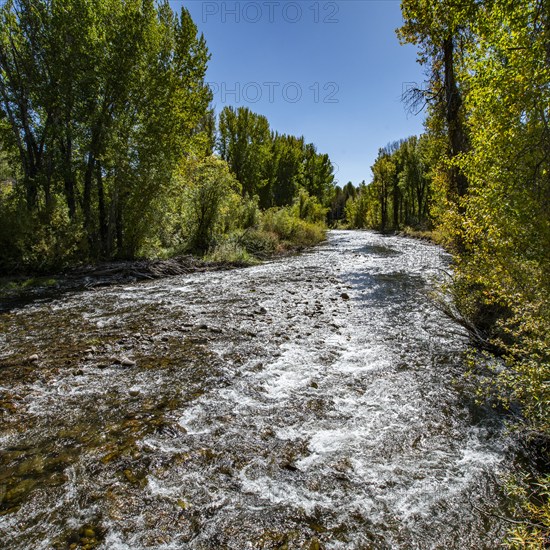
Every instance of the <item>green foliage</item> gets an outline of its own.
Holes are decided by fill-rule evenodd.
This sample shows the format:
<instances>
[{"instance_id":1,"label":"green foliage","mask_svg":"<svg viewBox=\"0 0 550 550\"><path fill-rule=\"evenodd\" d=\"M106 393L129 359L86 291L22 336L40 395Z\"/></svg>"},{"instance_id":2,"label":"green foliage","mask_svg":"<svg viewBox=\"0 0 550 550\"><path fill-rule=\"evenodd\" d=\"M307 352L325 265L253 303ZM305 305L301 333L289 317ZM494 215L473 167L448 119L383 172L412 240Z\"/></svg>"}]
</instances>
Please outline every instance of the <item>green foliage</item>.
<instances>
[{"instance_id":1,"label":"green foliage","mask_svg":"<svg viewBox=\"0 0 550 550\"><path fill-rule=\"evenodd\" d=\"M337 225L343 222L346 215L345 210L346 204L350 198L354 199L358 193L352 182L348 182L343 188L336 186L331 193L330 208L328 216L329 222L332 225ZM361 185L364 185L364 180Z\"/></svg>"},{"instance_id":2,"label":"green foliage","mask_svg":"<svg viewBox=\"0 0 550 550\"><path fill-rule=\"evenodd\" d=\"M195 252L204 253L209 249L215 238L223 233L223 228L221 224L223 211L230 201L231 197L240 191L240 185L231 173L226 163L213 157L211 157L199 163L191 162L185 167L182 209L182 220L187 249Z\"/></svg>"},{"instance_id":3,"label":"green foliage","mask_svg":"<svg viewBox=\"0 0 550 550\"><path fill-rule=\"evenodd\" d=\"M324 225L313 223L300 218L295 207L287 207L279 208L275 207L266 211L263 216L261 226L263 230L269 233L275 234L282 243L283 247L291 248L295 247L299 248L311 246L320 242L325 239L325 234Z\"/></svg>"},{"instance_id":4,"label":"green foliage","mask_svg":"<svg viewBox=\"0 0 550 550\"><path fill-rule=\"evenodd\" d=\"M211 251L205 256L205 260L215 262L226 262L236 264L251 265L257 262L256 258L250 254L246 247L242 245L238 236L234 234L219 241Z\"/></svg>"},{"instance_id":5,"label":"green foliage","mask_svg":"<svg viewBox=\"0 0 550 550\"><path fill-rule=\"evenodd\" d=\"M531 550L542 550L549 547L550 541L550 476L546 475L535 480L528 474L524 474L521 478L519 475L510 479L506 487L510 500L516 503L515 515L518 519L517 524L510 532L505 542L505 546L514 550L526 549Z\"/></svg>"},{"instance_id":6,"label":"green foliage","mask_svg":"<svg viewBox=\"0 0 550 550\"><path fill-rule=\"evenodd\" d=\"M345 218L347 222L347 226L351 228L360 229L371 227L377 226L375 219L376 214L372 210L377 207L376 199L373 195L374 187L372 186L367 187L364 184L359 187L355 196L349 198L345 205Z\"/></svg>"},{"instance_id":7,"label":"green foliage","mask_svg":"<svg viewBox=\"0 0 550 550\"><path fill-rule=\"evenodd\" d=\"M379 154L372 167L373 179L369 186L361 185L355 194L346 201L345 216L349 228L374 228L382 231L397 230L406 226L422 229L429 228L431 224L430 203L432 196L432 187L428 152L430 140L427 136L412 136L405 140L395 142L379 150Z\"/></svg>"},{"instance_id":8,"label":"green foliage","mask_svg":"<svg viewBox=\"0 0 550 550\"><path fill-rule=\"evenodd\" d=\"M69 0L62 2L48 2L44 0L9 0L0 6L0 111L2 144L17 154L20 176L16 180L19 194L37 224L49 223L41 212L61 216L65 210L75 231L85 234L86 246L80 246L80 257L91 259L114 256L133 257L147 242L156 228L155 221L163 208L162 198L174 183L173 174L184 154L208 150L205 119L211 94L203 82L209 55L204 42L186 9L177 18L166 1L157 5L151 0Z\"/></svg>"},{"instance_id":9,"label":"green foliage","mask_svg":"<svg viewBox=\"0 0 550 550\"><path fill-rule=\"evenodd\" d=\"M0 257L0 272L5 273L19 272L25 270L30 270L36 272L46 272L62 269L77 262L82 245L83 237L79 227L70 220L66 208L53 204L49 210L43 209L38 212L31 214L26 207L25 202L9 187L0 192L0 249L2 253Z\"/></svg>"},{"instance_id":10,"label":"green foliage","mask_svg":"<svg viewBox=\"0 0 550 550\"><path fill-rule=\"evenodd\" d=\"M402 40L420 46L420 61L430 67L429 89L421 98L429 103L426 156L429 160L432 198L432 214L445 241L455 252L454 279L450 287L457 315L484 347L497 353L501 358L500 368L479 379L485 391L504 406L519 405L523 415L517 428L547 439L550 432L550 182L550 134L548 125L550 98L550 9L547 1L513 2L506 0L457 2L429 0L406 0L402 4L405 23L399 32ZM544 470L542 480L528 482L520 506L527 519L509 538L510 546L516 548L543 548L549 541L548 472Z\"/></svg>"},{"instance_id":11,"label":"green foliage","mask_svg":"<svg viewBox=\"0 0 550 550\"><path fill-rule=\"evenodd\" d=\"M235 219L231 232L219 235L214 245L207 256L209 260L249 263L268 258L275 254L288 250L294 250L315 245L325 239L325 227L326 209L321 206L315 197L310 197L305 190L301 190L291 206L278 208L274 207L263 212L257 211L257 200L251 201L241 200L241 207L231 208ZM251 218L249 214L251 207L255 209L253 217L255 225L250 224Z\"/></svg>"},{"instance_id":12,"label":"green foliage","mask_svg":"<svg viewBox=\"0 0 550 550\"><path fill-rule=\"evenodd\" d=\"M217 149L222 159L227 161L232 171L241 183L243 195L249 197L258 196L262 208L290 205L301 188L316 197L320 203L325 204L330 200L334 180L333 167L327 154L318 154L315 145L304 143L304 138L280 134L271 132L266 118L243 107L236 109L232 107L225 107L220 114Z\"/></svg>"},{"instance_id":13,"label":"green foliage","mask_svg":"<svg viewBox=\"0 0 550 550\"><path fill-rule=\"evenodd\" d=\"M271 154L271 135L268 121L264 116L256 114L244 107L236 109L232 107L225 107L222 111L219 118L219 129L218 150L222 159L227 161L232 171L242 186L243 195L253 196L258 194L259 190L267 184L267 176L268 164Z\"/></svg>"},{"instance_id":14,"label":"green foliage","mask_svg":"<svg viewBox=\"0 0 550 550\"><path fill-rule=\"evenodd\" d=\"M324 224L328 210L328 208L323 207L315 196L310 196L308 192L304 189L300 189L297 196L294 200L294 210L298 218L316 224Z\"/></svg>"},{"instance_id":15,"label":"green foliage","mask_svg":"<svg viewBox=\"0 0 550 550\"><path fill-rule=\"evenodd\" d=\"M259 227L257 228L250 228L243 233L239 240L241 244L250 254L259 259L266 259L273 255L279 251L280 243L278 235L271 231Z\"/></svg>"},{"instance_id":16,"label":"green foliage","mask_svg":"<svg viewBox=\"0 0 550 550\"><path fill-rule=\"evenodd\" d=\"M218 133L214 112L210 105L212 95L204 80L209 54L204 40L185 8L177 16L166 1L140 0L68 0L60 3L43 0L8 0L0 5L0 185L14 186L14 201L2 205L5 223L2 233L6 245L1 254L1 269L54 266L84 260L164 255L186 247L203 253L223 234L259 226L260 207L291 205L301 188L322 202L330 195L333 178L331 160L302 139L272 133L266 118L245 109L226 108L221 112ZM238 192L226 190L236 186L225 166L210 159L215 146L240 184ZM308 200L306 216L318 220L324 210Z\"/></svg>"},{"instance_id":17,"label":"green foliage","mask_svg":"<svg viewBox=\"0 0 550 550\"><path fill-rule=\"evenodd\" d=\"M234 200L234 203L227 210L225 214L227 220L225 226L228 231L234 229L244 229L255 228L260 224L261 214L258 204L259 200L257 196L249 197L239 198L239 200Z\"/></svg>"},{"instance_id":18,"label":"green foliage","mask_svg":"<svg viewBox=\"0 0 550 550\"><path fill-rule=\"evenodd\" d=\"M526 422L532 430L550 431L550 397L548 383L550 376L550 222L548 215L550 192L550 135L548 131L548 117L550 69L547 47L548 15L538 4L520 6L497 1L492 8L480 9L476 23L470 26L478 38L468 51L467 66L461 76L468 88L465 104L469 114L468 125L472 149L455 161L469 178L470 192L461 203L463 214L454 222L464 248L459 253L458 282L469 290L470 300L479 300L481 313L493 312L488 335L505 356L508 367L499 378L504 392L523 404Z\"/></svg>"}]
</instances>

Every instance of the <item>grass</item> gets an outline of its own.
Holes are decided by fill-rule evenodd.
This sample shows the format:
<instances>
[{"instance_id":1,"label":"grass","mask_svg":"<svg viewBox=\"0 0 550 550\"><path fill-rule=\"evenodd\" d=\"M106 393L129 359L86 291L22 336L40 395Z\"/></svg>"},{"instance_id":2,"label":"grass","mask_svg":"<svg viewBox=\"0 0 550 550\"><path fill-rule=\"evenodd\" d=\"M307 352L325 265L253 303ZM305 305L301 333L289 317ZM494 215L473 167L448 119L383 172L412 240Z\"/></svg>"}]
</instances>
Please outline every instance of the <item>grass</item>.
<instances>
[{"instance_id":1,"label":"grass","mask_svg":"<svg viewBox=\"0 0 550 550\"><path fill-rule=\"evenodd\" d=\"M416 239L429 241L439 245L445 245L446 240L438 229L428 230L415 229L406 225L400 233L401 235Z\"/></svg>"},{"instance_id":2,"label":"grass","mask_svg":"<svg viewBox=\"0 0 550 550\"><path fill-rule=\"evenodd\" d=\"M36 288L42 288L53 287L58 283L58 279L50 276L30 277L16 276L18 277L0 277L0 298L24 292Z\"/></svg>"}]
</instances>

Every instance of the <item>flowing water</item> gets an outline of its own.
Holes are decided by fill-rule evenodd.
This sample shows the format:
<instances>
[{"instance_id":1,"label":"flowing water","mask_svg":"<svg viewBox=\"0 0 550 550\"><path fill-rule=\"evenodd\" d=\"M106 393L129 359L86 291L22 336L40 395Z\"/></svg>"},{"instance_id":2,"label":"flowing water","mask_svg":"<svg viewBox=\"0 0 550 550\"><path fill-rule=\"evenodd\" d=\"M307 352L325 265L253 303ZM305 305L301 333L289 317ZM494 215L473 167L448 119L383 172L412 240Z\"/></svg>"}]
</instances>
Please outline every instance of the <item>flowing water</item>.
<instances>
[{"instance_id":1,"label":"flowing water","mask_svg":"<svg viewBox=\"0 0 550 550\"><path fill-rule=\"evenodd\" d=\"M466 336L431 302L428 291L450 260L440 248L424 242L363 232L332 231L327 242L309 253L245 269L181 276L157 281L62 294L0 314L0 547L8 549L75 548L132 549L150 548L197 549L362 549L497 548L506 528L498 478L510 465L509 443L497 416L475 404L461 388Z\"/></svg>"}]
</instances>

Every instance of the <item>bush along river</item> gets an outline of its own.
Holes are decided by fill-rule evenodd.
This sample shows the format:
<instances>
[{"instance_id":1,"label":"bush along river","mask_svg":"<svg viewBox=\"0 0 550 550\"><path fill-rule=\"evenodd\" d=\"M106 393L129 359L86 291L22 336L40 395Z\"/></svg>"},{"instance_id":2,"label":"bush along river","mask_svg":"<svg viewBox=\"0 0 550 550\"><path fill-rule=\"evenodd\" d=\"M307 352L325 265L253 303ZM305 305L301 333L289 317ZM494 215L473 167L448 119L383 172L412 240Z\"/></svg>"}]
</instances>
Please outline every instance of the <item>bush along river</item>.
<instances>
[{"instance_id":1,"label":"bush along river","mask_svg":"<svg viewBox=\"0 0 550 550\"><path fill-rule=\"evenodd\" d=\"M467 334L436 308L428 293L451 259L440 248L429 243L359 231L331 231L327 242L307 253L248 268L177 276L153 281L61 293L0 313L0 547L8 549L267 549L492 549L498 547L508 527L499 477L512 465L512 445L498 415L478 405L462 387Z\"/></svg>"}]
</instances>

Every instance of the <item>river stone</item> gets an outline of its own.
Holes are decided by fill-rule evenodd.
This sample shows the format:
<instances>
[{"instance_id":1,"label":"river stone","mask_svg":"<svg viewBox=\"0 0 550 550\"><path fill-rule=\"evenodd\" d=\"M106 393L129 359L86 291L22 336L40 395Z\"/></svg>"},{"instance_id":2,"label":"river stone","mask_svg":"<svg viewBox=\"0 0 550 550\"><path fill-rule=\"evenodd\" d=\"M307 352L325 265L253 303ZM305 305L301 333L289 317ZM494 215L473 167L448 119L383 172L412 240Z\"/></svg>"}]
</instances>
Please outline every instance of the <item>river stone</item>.
<instances>
[{"instance_id":1,"label":"river stone","mask_svg":"<svg viewBox=\"0 0 550 550\"><path fill-rule=\"evenodd\" d=\"M124 356L120 358L120 364L123 366L128 366L128 367L137 365L136 364L136 362Z\"/></svg>"},{"instance_id":2,"label":"river stone","mask_svg":"<svg viewBox=\"0 0 550 550\"><path fill-rule=\"evenodd\" d=\"M39 358L38 354L34 354L30 356L29 355L28 361L32 363L37 362L38 362Z\"/></svg>"},{"instance_id":3,"label":"river stone","mask_svg":"<svg viewBox=\"0 0 550 550\"><path fill-rule=\"evenodd\" d=\"M349 296L346 292L342 292L344 293L341 293L341 298L345 300L349 300Z\"/></svg>"}]
</instances>

